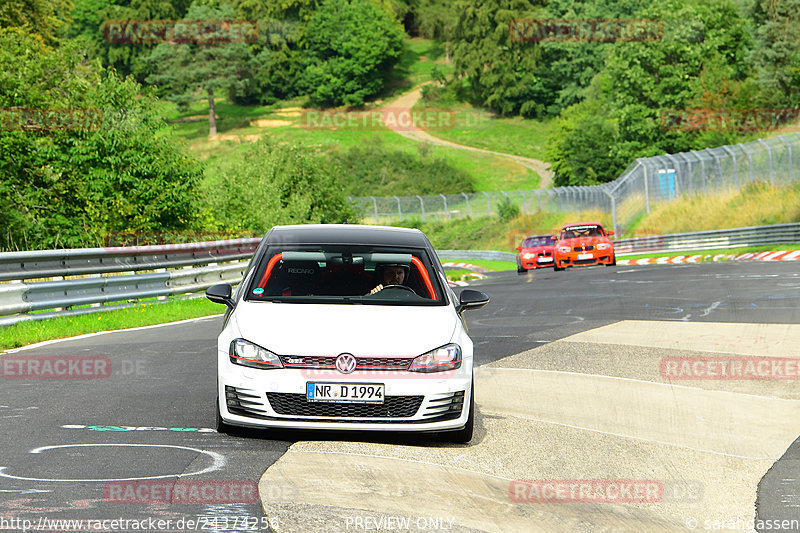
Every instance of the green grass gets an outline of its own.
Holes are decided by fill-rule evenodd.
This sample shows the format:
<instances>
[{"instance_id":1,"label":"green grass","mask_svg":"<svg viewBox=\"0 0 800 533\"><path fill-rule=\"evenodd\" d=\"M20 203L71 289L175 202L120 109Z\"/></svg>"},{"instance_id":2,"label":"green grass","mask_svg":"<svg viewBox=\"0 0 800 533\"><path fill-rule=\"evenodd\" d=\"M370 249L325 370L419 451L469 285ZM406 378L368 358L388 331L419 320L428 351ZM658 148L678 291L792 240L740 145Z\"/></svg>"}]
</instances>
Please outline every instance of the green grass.
<instances>
[{"instance_id":1,"label":"green grass","mask_svg":"<svg viewBox=\"0 0 800 533\"><path fill-rule=\"evenodd\" d=\"M447 270L445 273L448 280L451 281L460 281L466 277L475 277L474 273L468 270Z\"/></svg>"},{"instance_id":2,"label":"green grass","mask_svg":"<svg viewBox=\"0 0 800 533\"><path fill-rule=\"evenodd\" d=\"M525 236L537 234L551 234L558 231L564 224L584 220L595 220L607 227L611 226L610 214L597 211L585 211L577 213L541 212L519 216L507 221L500 220L497 216L457 219L450 221L427 221L423 223L418 219L411 219L403 221L393 221L390 225L418 228L426 234L436 249L447 250L495 250L516 253L516 248Z\"/></svg>"},{"instance_id":3,"label":"green grass","mask_svg":"<svg viewBox=\"0 0 800 533\"><path fill-rule=\"evenodd\" d=\"M451 74L452 66L445 62L445 51L443 43L421 38L410 38L405 41L406 46L399 64L393 71L393 78L390 83L390 92L385 96L395 96L411 87L432 79L432 70L435 64L443 74Z\"/></svg>"},{"instance_id":4,"label":"green grass","mask_svg":"<svg viewBox=\"0 0 800 533\"><path fill-rule=\"evenodd\" d=\"M8 326L0 326L0 349L9 349L47 340L103 331L132 328L224 313L225 307L211 302L203 297L194 299L176 300L160 303L144 303L125 309L68 317L59 317L45 320L24 322Z\"/></svg>"},{"instance_id":5,"label":"green grass","mask_svg":"<svg viewBox=\"0 0 800 533\"><path fill-rule=\"evenodd\" d=\"M210 140L207 135L208 127L207 120L202 120L172 124L172 138L187 143L190 153L206 164L205 181L207 186L214 186L223 167L241 158L249 143L245 137L256 136L290 144L302 144L319 151L347 149L356 146L362 146L374 137L379 137L386 149L402 151L419 156L422 144L397 134L381 125L369 130L347 129L327 129L303 127L302 117L281 115L275 112L281 110L262 106L250 108L228 104L221 99L218 106L218 139ZM443 158L448 164L469 174L478 192L500 190L530 189L538 186L539 176L534 172L504 158L444 147L426 146L430 155ZM173 117L177 119L207 113L207 101L198 101L188 112ZM257 119L280 120L289 124L267 127L258 127L249 123ZM224 116L225 112L234 112L230 118Z\"/></svg>"},{"instance_id":6,"label":"green grass","mask_svg":"<svg viewBox=\"0 0 800 533\"><path fill-rule=\"evenodd\" d=\"M428 130L431 135L456 143L484 149L547 161L546 146L548 137L554 121L527 119L521 117L507 118L498 118L492 112L461 103L453 105L420 102L413 108L418 111L430 108L448 108L456 113L455 122L457 127Z\"/></svg>"},{"instance_id":7,"label":"green grass","mask_svg":"<svg viewBox=\"0 0 800 533\"><path fill-rule=\"evenodd\" d=\"M478 260L468 259L442 259L443 262L464 263L474 265L488 270L489 271L501 271L516 270L516 263L507 261Z\"/></svg>"},{"instance_id":8,"label":"green grass","mask_svg":"<svg viewBox=\"0 0 800 533\"><path fill-rule=\"evenodd\" d=\"M634 221L630 226L628 233L648 235L668 234L785 223L800 222L800 182L780 187L772 186L764 182L753 182L738 190L724 190L705 195L684 196L670 202L657 203L651 206L651 213Z\"/></svg>"}]
</instances>

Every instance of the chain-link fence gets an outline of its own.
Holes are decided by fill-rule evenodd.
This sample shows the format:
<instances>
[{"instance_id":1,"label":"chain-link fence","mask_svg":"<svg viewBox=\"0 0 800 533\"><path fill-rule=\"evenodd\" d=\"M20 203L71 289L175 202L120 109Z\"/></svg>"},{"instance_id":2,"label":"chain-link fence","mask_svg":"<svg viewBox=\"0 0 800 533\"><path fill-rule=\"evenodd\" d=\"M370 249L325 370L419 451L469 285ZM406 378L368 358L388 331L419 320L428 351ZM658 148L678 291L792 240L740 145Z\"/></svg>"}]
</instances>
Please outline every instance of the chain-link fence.
<instances>
[{"instance_id":1,"label":"chain-link fence","mask_svg":"<svg viewBox=\"0 0 800 533\"><path fill-rule=\"evenodd\" d=\"M426 220L448 220L456 218L497 215L501 205L507 202L519 208L524 213L543 211L570 212L595 209L612 213L614 229L618 235L623 232L639 217L649 212L654 205L674 199L680 196L724 190L735 190L755 181L779 185L795 181L800 169L793 162L800 151L800 132L746 143L698 151L636 159L616 181L597 186L561 187L523 191L507 191L423 196L357 197L350 200L364 212L364 222L384 223L411 218Z\"/></svg>"}]
</instances>

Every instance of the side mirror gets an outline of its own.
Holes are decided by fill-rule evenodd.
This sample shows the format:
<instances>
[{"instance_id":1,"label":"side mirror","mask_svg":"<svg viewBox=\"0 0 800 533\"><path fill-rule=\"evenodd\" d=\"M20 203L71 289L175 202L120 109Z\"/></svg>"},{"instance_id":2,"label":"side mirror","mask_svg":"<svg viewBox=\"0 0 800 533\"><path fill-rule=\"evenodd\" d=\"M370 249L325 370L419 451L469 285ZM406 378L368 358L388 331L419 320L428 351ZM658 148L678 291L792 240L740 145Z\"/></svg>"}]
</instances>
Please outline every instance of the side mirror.
<instances>
[{"instance_id":1,"label":"side mirror","mask_svg":"<svg viewBox=\"0 0 800 533\"><path fill-rule=\"evenodd\" d=\"M478 309L483 307L490 302L490 298L482 292L471 289L464 289L461 293L459 299L459 304L456 309L459 313L465 310L472 309Z\"/></svg>"},{"instance_id":2,"label":"side mirror","mask_svg":"<svg viewBox=\"0 0 800 533\"><path fill-rule=\"evenodd\" d=\"M230 284L222 283L221 284L217 284L210 287L206 290L206 297L213 302L223 304L232 309L235 305L231 296L232 294L232 288Z\"/></svg>"},{"instance_id":3,"label":"side mirror","mask_svg":"<svg viewBox=\"0 0 800 533\"><path fill-rule=\"evenodd\" d=\"M521 246L517 246L516 249L516 250L520 252L522 251L522 247Z\"/></svg>"},{"instance_id":4,"label":"side mirror","mask_svg":"<svg viewBox=\"0 0 800 533\"><path fill-rule=\"evenodd\" d=\"M613 231L609 231L606 233L610 236L615 234L615 232Z\"/></svg>"},{"instance_id":5,"label":"side mirror","mask_svg":"<svg viewBox=\"0 0 800 533\"><path fill-rule=\"evenodd\" d=\"M557 235L552 235L552 237L554 241L558 241L559 240Z\"/></svg>"}]
</instances>

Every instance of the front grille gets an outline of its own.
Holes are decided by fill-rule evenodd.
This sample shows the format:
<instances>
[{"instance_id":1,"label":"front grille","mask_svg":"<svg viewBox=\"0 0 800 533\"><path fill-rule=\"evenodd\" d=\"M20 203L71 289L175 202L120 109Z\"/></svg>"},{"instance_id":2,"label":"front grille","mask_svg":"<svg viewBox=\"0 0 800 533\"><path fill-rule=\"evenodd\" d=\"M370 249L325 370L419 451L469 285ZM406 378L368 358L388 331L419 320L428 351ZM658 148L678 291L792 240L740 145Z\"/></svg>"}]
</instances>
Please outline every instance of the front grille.
<instances>
[{"instance_id":1,"label":"front grille","mask_svg":"<svg viewBox=\"0 0 800 533\"><path fill-rule=\"evenodd\" d=\"M302 368L325 369L334 369L336 357L316 356L279 356L285 368ZM356 371L365 369L376 370L406 370L412 362L413 358L390 358L358 357Z\"/></svg>"},{"instance_id":2,"label":"front grille","mask_svg":"<svg viewBox=\"0 0 800 533\"><path fill-rule=\"evenodd\" d=\"M594 246L590 245L586 246L577 246L572 249L576 252L586 251L590 251L594 249Z\"/></svg>"},{"instance_id":3,"label":"front grille","mask_svg":"<svg viewBox=\"0 0 800 533\"><path fill-rule=\"evenodd\" d=\"M548 257L552 256L552 253L550 252L543 252L538 254L539 257Z\"/></svg>"},{"instance_id":4,"label":"front grille","mask_svg":"<svg viewBox=\"0 0 800 533\"><path fill-rule=\"evenodd\" d=\"M283 393L277 393L267 392L267 398L272 409L278 414L293 416L335 417L346 418L353 417L406 418L413 417L417 412L423 400L423 396L386 396L383 404L360 404L313 402L307 402L305 394Z\"/></svg>"}]
</instances>

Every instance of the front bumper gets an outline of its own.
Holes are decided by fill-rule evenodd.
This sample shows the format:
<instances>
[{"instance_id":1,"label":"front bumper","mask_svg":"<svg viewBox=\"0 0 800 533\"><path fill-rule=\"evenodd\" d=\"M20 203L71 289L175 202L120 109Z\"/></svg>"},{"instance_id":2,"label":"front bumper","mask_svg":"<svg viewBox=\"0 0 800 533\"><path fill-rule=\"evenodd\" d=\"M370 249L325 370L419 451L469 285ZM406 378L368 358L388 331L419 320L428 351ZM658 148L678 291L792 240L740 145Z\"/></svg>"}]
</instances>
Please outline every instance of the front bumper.
<instances>
[{"instance_id":1,"label":"front bumper","mask_svg":"<svg viewBox=\"0 0 800 533\"><path fill-rule=\"evenodd\" d=\"M601 264L611 264L613 261L613 250L601 250L603 251L592 252L592 258L577 259L578 254L574 253L562 255L557 255L555 258L556 265L560 268L571 266L589 266Z\"/></svg>"},{"instance_id":2,"label":"front bumper","mask_svg":"<svg viewBox=\"0 0 800 533\"><path fill-rule=\"evenodd\" d=\"M455 430L464 427L468 417L472 376L471 362L464 361L460 369L434 374L420 374L403 371L359 371L346 375L327 370L278 369L268 370L252 369L229 363L225 353L219 376L219 408L223 421L229 425L268 428L391 431L421 432ZM385 397L383 404L307 402L305 393L308 382L384 383Z\"/></svg>"}]
</instances>

